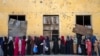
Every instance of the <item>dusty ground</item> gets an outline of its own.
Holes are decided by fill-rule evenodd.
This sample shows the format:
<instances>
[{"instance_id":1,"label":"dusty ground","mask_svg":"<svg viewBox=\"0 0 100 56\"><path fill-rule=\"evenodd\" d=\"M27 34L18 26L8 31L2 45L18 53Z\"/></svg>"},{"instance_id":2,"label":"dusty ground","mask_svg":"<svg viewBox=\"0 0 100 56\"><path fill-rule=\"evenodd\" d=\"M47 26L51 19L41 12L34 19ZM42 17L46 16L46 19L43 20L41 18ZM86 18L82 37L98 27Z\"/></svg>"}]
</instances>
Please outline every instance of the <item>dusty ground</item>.
<instances>
[{"instance_id":1,"label":"dusty ground","mask_svg":"<svg viewBox=\"0 0 100 56\"><path fill-rule=\"evenodd\" d=\"M62 55L58 54L60 55L25 55L28 56L87 56L85 55Z\"/></svg>"}]
</instances>

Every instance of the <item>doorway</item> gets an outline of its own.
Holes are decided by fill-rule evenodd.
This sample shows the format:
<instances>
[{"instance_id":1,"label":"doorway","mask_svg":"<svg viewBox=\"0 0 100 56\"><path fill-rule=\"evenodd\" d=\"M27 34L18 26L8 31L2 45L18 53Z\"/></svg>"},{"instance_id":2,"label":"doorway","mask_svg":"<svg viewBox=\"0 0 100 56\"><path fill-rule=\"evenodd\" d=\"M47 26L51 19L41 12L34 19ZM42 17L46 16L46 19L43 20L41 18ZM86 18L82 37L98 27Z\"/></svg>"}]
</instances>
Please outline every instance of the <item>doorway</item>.
<instances>
[{"instance_id":1,"label":"doorway","mask_svg":"<svg viewBox=\"0 0 100 56\"><path fill-rule=\"evenodd\" d=\"M50 38L51 41L53 39L51 38L57 37L58 39L59 35L59 16L57 15L44 15L43 18L43 35L45 36L49 36Z\"/></svg>"}]
</instances>

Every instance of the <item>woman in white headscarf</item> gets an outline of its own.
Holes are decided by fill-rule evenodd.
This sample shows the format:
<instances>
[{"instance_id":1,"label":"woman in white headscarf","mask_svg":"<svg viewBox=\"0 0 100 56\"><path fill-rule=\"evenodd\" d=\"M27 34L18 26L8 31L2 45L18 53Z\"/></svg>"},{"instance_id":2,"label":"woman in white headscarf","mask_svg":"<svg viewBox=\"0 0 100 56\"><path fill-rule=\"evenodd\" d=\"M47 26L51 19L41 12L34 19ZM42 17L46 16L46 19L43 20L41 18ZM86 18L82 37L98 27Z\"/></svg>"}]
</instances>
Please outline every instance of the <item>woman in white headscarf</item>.
<instances>
[{"instance_id":1,"label":"woman in white headscarf","mask_svg":"<svg viewBox=\"0 0 100 56\"><path fill-rule=\"evenodd\" d=\"M8 54L11 56L15 55L14 54L14 49L13 42L13 38L11 37L9 37L8 46Z\"/></svg>"}]
</instances>

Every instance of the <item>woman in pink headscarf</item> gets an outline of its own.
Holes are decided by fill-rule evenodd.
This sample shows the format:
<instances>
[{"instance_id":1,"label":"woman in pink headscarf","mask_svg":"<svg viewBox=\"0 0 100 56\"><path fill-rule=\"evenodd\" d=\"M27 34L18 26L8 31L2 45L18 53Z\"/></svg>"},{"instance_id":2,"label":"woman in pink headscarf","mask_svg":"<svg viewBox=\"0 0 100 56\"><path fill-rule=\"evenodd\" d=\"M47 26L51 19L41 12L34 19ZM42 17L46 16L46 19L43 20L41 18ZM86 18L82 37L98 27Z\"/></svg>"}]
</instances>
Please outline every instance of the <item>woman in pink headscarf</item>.
<instances>
[{"instance_id":1,"label":"woman in pink headscarf","mask_svg":"<svg viewBox=\"0 0 100 56\"><path fill-rule=\"evenodd\" d=\"M86 44L87 54L88 56L92 56L92 47L91 49L92 45L92 44L90 40L88 39L86 40Z\"/></svg>"},{"instance_id":2,"label":"woman in pink headscarf","mask_svg":"<svg viewBox=\"0 0 100 56\"><path fill-rule=\"evenodd\" d=\"M22 40L21 52L21 55L24 56L25 56L25 53L26 41L25 42L26 37L24 36Z\"/></svg>"},{"instance_id":3,"label":"woman in pink headscarf","mask_svg":"<svg viewBox=\"0 0 100 56\"><path fill-rule=\"evenodd\" d=\"M19 47L18 43L19 41L19 37L15 37L14 44L14 56L18 56L18 55L19 51L18 53Z\"/></svg>"}]
</instances>

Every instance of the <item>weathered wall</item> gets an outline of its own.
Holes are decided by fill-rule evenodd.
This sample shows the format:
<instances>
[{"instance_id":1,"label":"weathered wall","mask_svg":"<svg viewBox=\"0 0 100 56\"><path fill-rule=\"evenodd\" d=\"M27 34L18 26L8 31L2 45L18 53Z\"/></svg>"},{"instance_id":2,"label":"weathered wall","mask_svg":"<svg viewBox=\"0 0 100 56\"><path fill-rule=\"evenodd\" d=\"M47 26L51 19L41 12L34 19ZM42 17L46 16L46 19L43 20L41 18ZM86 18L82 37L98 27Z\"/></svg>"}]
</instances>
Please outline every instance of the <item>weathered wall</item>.
<instances>
[{"instance_id":1,"label":"weathered wall","mask_svg":"<svg viewBox=\"0 0 100 56\"><path fill-rule=\"evenodd\" d=\"M22 14L26 15L26 20L28 21L27 34L28 35L36 35L38 36L43 34L43 15L59 15L59 22L60 20L59 24L60 22L59 26L60 30L59 28L60 35L64 35L64 36L68 35L72 35L75 33L72 33L72 30L75 25L75 16L78 15L91 15L92 26L94 31L94 35L95 34L100 37L100 25L99 27L100 21L99 23L100 19L100 0L0 0L0 35L7 35L8 33L8 16L11 14L18 14L16 15Z\"/></svg>"}]
</instances>

